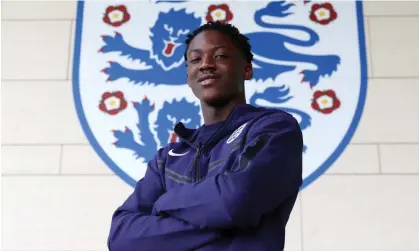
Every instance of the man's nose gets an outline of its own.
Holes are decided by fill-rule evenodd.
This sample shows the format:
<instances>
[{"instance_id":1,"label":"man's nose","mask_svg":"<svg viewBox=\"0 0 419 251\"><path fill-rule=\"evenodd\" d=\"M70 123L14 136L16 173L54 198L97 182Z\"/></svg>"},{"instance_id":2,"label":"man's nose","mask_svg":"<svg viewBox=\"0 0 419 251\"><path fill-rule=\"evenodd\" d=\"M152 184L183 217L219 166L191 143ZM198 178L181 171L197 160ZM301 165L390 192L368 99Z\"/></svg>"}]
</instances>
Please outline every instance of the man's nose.
<instances>
[{"instance_id":1,"label":"man's nose","mask_svg":"<svg viewBox=\"0 0 419 251\"><path fill-rule=\"evenodd\" d=\"M215 69L216 65L215 67L215 59L213 57L209 56L206 56L202 58L202 63L200 67L200 70L206 70L213 69L211 70Z\"/></svg>"}]
</instances>

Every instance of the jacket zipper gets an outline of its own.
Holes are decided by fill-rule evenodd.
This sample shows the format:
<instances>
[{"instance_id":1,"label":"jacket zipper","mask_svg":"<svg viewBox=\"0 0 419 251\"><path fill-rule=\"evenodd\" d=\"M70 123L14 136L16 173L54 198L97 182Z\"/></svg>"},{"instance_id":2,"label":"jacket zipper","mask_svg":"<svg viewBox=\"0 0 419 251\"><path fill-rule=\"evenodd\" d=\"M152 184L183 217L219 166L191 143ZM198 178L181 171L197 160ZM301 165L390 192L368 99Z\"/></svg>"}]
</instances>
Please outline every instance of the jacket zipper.
<instances>
[{"instance_id":1,"label":"jacket zipper","mask_svg":"<svg viewBox=\"0 0 419 251\"><path fill-rule=\"evenodd\" d=\"M198 181L200 178L200 167L199 162L202 151L202 147L199 147L193 163L193 167L192 167L194 171L195 175L194 181Z\"/></svg>"},{"instance_id":2,"label":"jacket zipper","mask_svg":"<svg viewBox=\"0 0 419 251\"><path fill-rule=\"evenodd\" d=\"M191 142L178 135L179 139L180 138L193 148L197 149L197 154L196 154L194 159L193 164L189 172L193 172L194 173L194 177L191 178L195 181L197 181L200 177L199 164L199 160L202 153L202 150L203 146L201 146L198 148Z\"/></svg>"},{"instance_id":3,"label":"jacket zipper","mask_svg":"<svg viewBox=\"0 0 419 251\"><path fill-rule=\"evenodd\" d=\"M217 128L217 130L213 133L211 137L205 141L205 143L197 148L196 146L189 141L178 135L181 139L185 141L187 144L196 149L197 149L197 153L194 159L192 167L189 171L190 172L194 171L195 176L193 179L194 181L198 181L200 178L200 167L199 162L202 152L202 150L207 142L209 142L219 131L221 129L225 126L226 122L230 117L232 113L230 113L227 118L221 126Z\"/></svg>"}]
</instances>

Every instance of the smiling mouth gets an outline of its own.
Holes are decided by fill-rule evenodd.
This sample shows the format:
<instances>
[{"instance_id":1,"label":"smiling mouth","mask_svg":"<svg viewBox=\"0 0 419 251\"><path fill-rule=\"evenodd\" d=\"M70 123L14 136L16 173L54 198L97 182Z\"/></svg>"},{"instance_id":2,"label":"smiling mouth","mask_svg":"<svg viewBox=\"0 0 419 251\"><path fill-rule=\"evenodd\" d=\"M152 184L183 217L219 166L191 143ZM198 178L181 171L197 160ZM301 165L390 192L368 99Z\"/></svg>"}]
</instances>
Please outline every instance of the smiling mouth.
<instances>
[{"instance_id":1,"label":"smiling mouth","mask_svg":"<svg viewBox=\"0 0 419 251\"><path fill-rule=\"evenodd\" d=\"M215 75L208 75L206 76L200 77L198 80L198 82L202 83L205 82L213 82L215 80L219 79L219 77Z\"/></svg>"},{"instance_id":2,"label":"smiling mouth","mask_svg":"<svg viewBox=\"0 0 419 251\"><path fill-rule=\"evenodd\" d=\"M205 78L205 79L199 82L199 83L202 87L213 86L215 84L216 86L216 83L218 79L219 78Z\"/></svg>"}]
</instances>

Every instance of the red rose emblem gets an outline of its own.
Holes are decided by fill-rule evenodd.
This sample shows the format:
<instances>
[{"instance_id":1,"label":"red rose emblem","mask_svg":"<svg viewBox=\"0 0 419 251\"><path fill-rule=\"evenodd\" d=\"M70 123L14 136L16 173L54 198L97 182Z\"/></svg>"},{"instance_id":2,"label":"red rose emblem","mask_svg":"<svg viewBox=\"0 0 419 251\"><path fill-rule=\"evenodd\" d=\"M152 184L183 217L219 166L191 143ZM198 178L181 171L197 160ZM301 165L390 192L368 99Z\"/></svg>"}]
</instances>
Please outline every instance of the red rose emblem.
<instances>
[{"instance_id":1,"label":"red rose emblem","mask_svg":"<svg viewBox=\"0 0 419 251\"><path fill-rule=\"evenodd\" d=\"M333 5L329 3L326 3L322 4L313 4L311 8L310 19L313 21L318 23L322 25L326 25L328 24L337 18L337 14L333 7Z\"/></svg>"},{"instance_id":2,"label":"red rose emblem","mask_svg":"<svg viewBox=\"0 0 419 251\"><path fill-rule=\"evenodd\" d=\"M103 21L108 24L113 26L116 27L120 26L130 20L130 14L129 14L125 5L118 5L114 6L108 6L103 17Z\"/></svg>"},{"instance_id":3,"label":"red rose emblem","mask_svg":"<svg viewBox=\"0 0 419 251\"><path fill-rule=\"evenodd\" d=\"M318 111L324 114L329 114L340 107L340 101L333 90L328 90L324 91L316 91L313 96L313 100L311 105L313 109Z\"/></svg>"},{"instance_id":4,"label":"red rose emblem","mask_svg":"<svg viewBox=\"0 0 419 251\"><path fill-rule=\"evenodd\" d=\"M124 95L121 91L117 91L115 92L106 92L102 94L102 98L99 105L99 109L104 112L110 115L115 115L119 113L127 107L127 102L124 97Z\"/></svg>"},{"instance_id":5,"label":"red rose emblem","mask_svg":"<svg viewBox=\"0 0 419 251\"><path fill-rule=\"evenodd\" d=\"M229 7L227 4L213 5L215 4L208 6L208 11L206 16L206 20L209 22L212 22L219 21L223 23L226 23L232 20L233 16L232 12L231 12Z\"/></svg>"}]
</instances>

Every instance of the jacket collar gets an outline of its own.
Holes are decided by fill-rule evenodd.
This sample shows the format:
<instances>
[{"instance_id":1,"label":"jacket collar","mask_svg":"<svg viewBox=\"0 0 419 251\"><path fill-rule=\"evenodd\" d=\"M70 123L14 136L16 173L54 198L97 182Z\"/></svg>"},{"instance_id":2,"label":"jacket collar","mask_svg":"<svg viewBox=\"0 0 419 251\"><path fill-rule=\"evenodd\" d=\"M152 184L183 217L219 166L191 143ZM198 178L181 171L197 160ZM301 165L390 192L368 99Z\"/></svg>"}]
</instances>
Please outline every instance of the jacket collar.
<instances>
[{"instance_id":1,"label":"jacket collar","mask_svg":"<svg viewBox=\"0 0 419 251\"><path fill-rule=\"evenodd\" d=\"M257 108L248 104L241 104L236 106L225 120L221 122L216 124L218 128L212 128L212 124L210 130L213 131L204 142L203 144L199 144L196 140L199 134L206 133L205 130L209 129L204 126L199 127L198 129L194 129L186 128L182 122L180 122L175 126L174 131L182 141L197 149L201 147L207 147L217 142L221 139L227 135L231 133L240 126L256 116L261 112L261 108Z\"/></svg>"}]
</instances>

